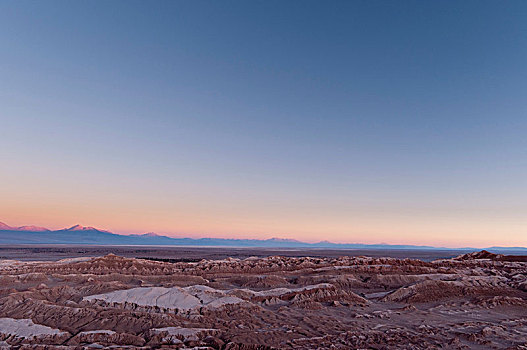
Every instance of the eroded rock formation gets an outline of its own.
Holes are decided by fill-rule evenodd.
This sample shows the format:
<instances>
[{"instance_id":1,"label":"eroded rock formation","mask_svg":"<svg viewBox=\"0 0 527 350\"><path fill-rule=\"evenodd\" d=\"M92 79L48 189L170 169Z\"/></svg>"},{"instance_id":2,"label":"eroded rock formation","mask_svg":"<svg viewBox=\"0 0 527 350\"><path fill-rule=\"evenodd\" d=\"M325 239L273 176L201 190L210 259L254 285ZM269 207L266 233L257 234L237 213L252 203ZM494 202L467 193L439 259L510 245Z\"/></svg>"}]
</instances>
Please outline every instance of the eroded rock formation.
<instances>
[{"instance_id":1,"label":"eroded rock formation","mask_svg":"<svg viewBox=\"0 0 527 350\"><path fill-rule=\"evenodd\" d=\"M364 348L387 349L419 349L440 348L461 349L484 348L527 349L527 263L523 257L510 257L479 251L455 258L428 262L407 259L356 257L324 258L291 258L276 256L265 258L206 260L198 262L161 262L108 255L103 257L68 259L55 262L23 262L8 260L0 261L0 348L47 348L120 347L142 348L275 349L345 349Z\"/></svg>"}]
</instances>

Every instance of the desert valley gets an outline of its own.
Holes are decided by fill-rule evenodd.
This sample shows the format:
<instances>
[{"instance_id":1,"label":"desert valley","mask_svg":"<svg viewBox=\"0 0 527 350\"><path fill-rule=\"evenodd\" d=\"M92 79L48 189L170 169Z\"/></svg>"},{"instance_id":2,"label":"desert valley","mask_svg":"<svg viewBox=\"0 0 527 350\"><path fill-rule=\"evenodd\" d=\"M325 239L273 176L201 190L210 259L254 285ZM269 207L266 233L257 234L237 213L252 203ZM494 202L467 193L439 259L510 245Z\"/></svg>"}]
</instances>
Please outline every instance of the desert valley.
<instances>
[{"instance_id":1,"label":"desert valley","mask_svg":"<svg viewBox=\"0 0 527 350\"><path fill-rule=\"evenodd\" d=\"M0 260L0 347L19 349L131 348L218 349L422 349L438 348L459 349L527 349L527 262L525 256L504 256L482 251L446 259L424 260L358 256L322 257L295 257L277 256L213 259L205 259L193 262L156 261L156 258L140 259L109 254L96 257L81 257L50 261Z\"/></svg>"},{"instance_id":2,"label":"desert valley","mask_svg":"<svg viewBox=\"0 0 527 350\"><path fill-rule=\"evenodd\" d=\"M0 350L161 349L217 350L340 349L375 350L482 349L527 350L527 1L267 0L105 0L0 0Z\"/></svg>"}]
</instances>

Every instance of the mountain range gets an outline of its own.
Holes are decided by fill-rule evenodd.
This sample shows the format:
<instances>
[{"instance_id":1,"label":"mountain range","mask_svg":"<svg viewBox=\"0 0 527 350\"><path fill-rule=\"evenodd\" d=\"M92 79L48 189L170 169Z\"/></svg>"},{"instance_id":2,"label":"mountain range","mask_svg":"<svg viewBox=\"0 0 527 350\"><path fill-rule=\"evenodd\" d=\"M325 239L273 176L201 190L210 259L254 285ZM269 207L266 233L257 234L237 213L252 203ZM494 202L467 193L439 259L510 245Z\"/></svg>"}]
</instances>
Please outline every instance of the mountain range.
<instances>
[{"instance_id":1,"label":"mountain range","mask_svg":"<svg viewBox=\"0 0 527 350\"><path fill-rule=\"evenodd\" d=\"M309 243L291 239L272 238L263 240L257 239L200 238L178 238L159 235L152 232L141 234L122 235L95 228L78 225L58 230L51 230L43 227L31 226L12 227L0 221L0 244L60 244L83 245L163 245L186 246L206 246L251 247L274 248L311 248L344 249L449 249L453 248L413 245L372 244L350 243L334 243L327 241L323 241L316 243ZM527 247L488 247L487 250L495 252L509 252L513 251L527 253ZM477 248L463 247L454 249L472 251Z\"/></svg>"}]
</instances>

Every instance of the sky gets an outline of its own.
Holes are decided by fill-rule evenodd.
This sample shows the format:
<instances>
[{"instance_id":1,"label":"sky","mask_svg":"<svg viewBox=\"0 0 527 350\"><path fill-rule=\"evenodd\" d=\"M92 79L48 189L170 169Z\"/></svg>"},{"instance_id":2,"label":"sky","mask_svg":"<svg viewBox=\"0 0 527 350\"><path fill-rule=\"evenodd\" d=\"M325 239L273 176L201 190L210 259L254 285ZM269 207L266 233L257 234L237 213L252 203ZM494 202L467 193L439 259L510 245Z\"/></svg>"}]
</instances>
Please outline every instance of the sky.
<instances>
[{"instance_id":1,"label":"sky","mask_svg":"<svg viewBox=\"0 0 527 350\"><path fill-rule=\"evenodd\" d=\"M57 229L79 223L126 234L152 231L177 237L291 238L312 242L327 240L335 242L425 244L450 247L527 246L527 1L199 1L0 1L0 220L14 226L32 224Z\"/></svg>"}]
</instances>

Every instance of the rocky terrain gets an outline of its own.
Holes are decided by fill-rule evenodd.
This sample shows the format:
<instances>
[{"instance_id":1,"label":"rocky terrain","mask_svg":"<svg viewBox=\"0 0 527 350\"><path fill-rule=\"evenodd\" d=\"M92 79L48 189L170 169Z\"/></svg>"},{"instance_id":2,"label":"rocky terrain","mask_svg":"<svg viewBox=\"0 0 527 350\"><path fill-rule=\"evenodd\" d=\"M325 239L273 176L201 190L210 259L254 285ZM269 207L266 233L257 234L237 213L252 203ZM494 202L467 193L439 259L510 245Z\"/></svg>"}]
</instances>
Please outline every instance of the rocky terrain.
<instances>
[{"instance_id":1,"label":"rocky terrain","mask_svg":"<svg viewBox=\"0 0 527 350\"><path fill-rule=\"evenodd\" d=\"M524 256L502 256L483 251L435 261L373 257L286 257L282 256L235 258L189 262L159 261L110 255L47 261L0 260L0 348L30 349L107 348L242 349L499 349L527 349L527 263Z\"/></svg>"}]
</instances>

